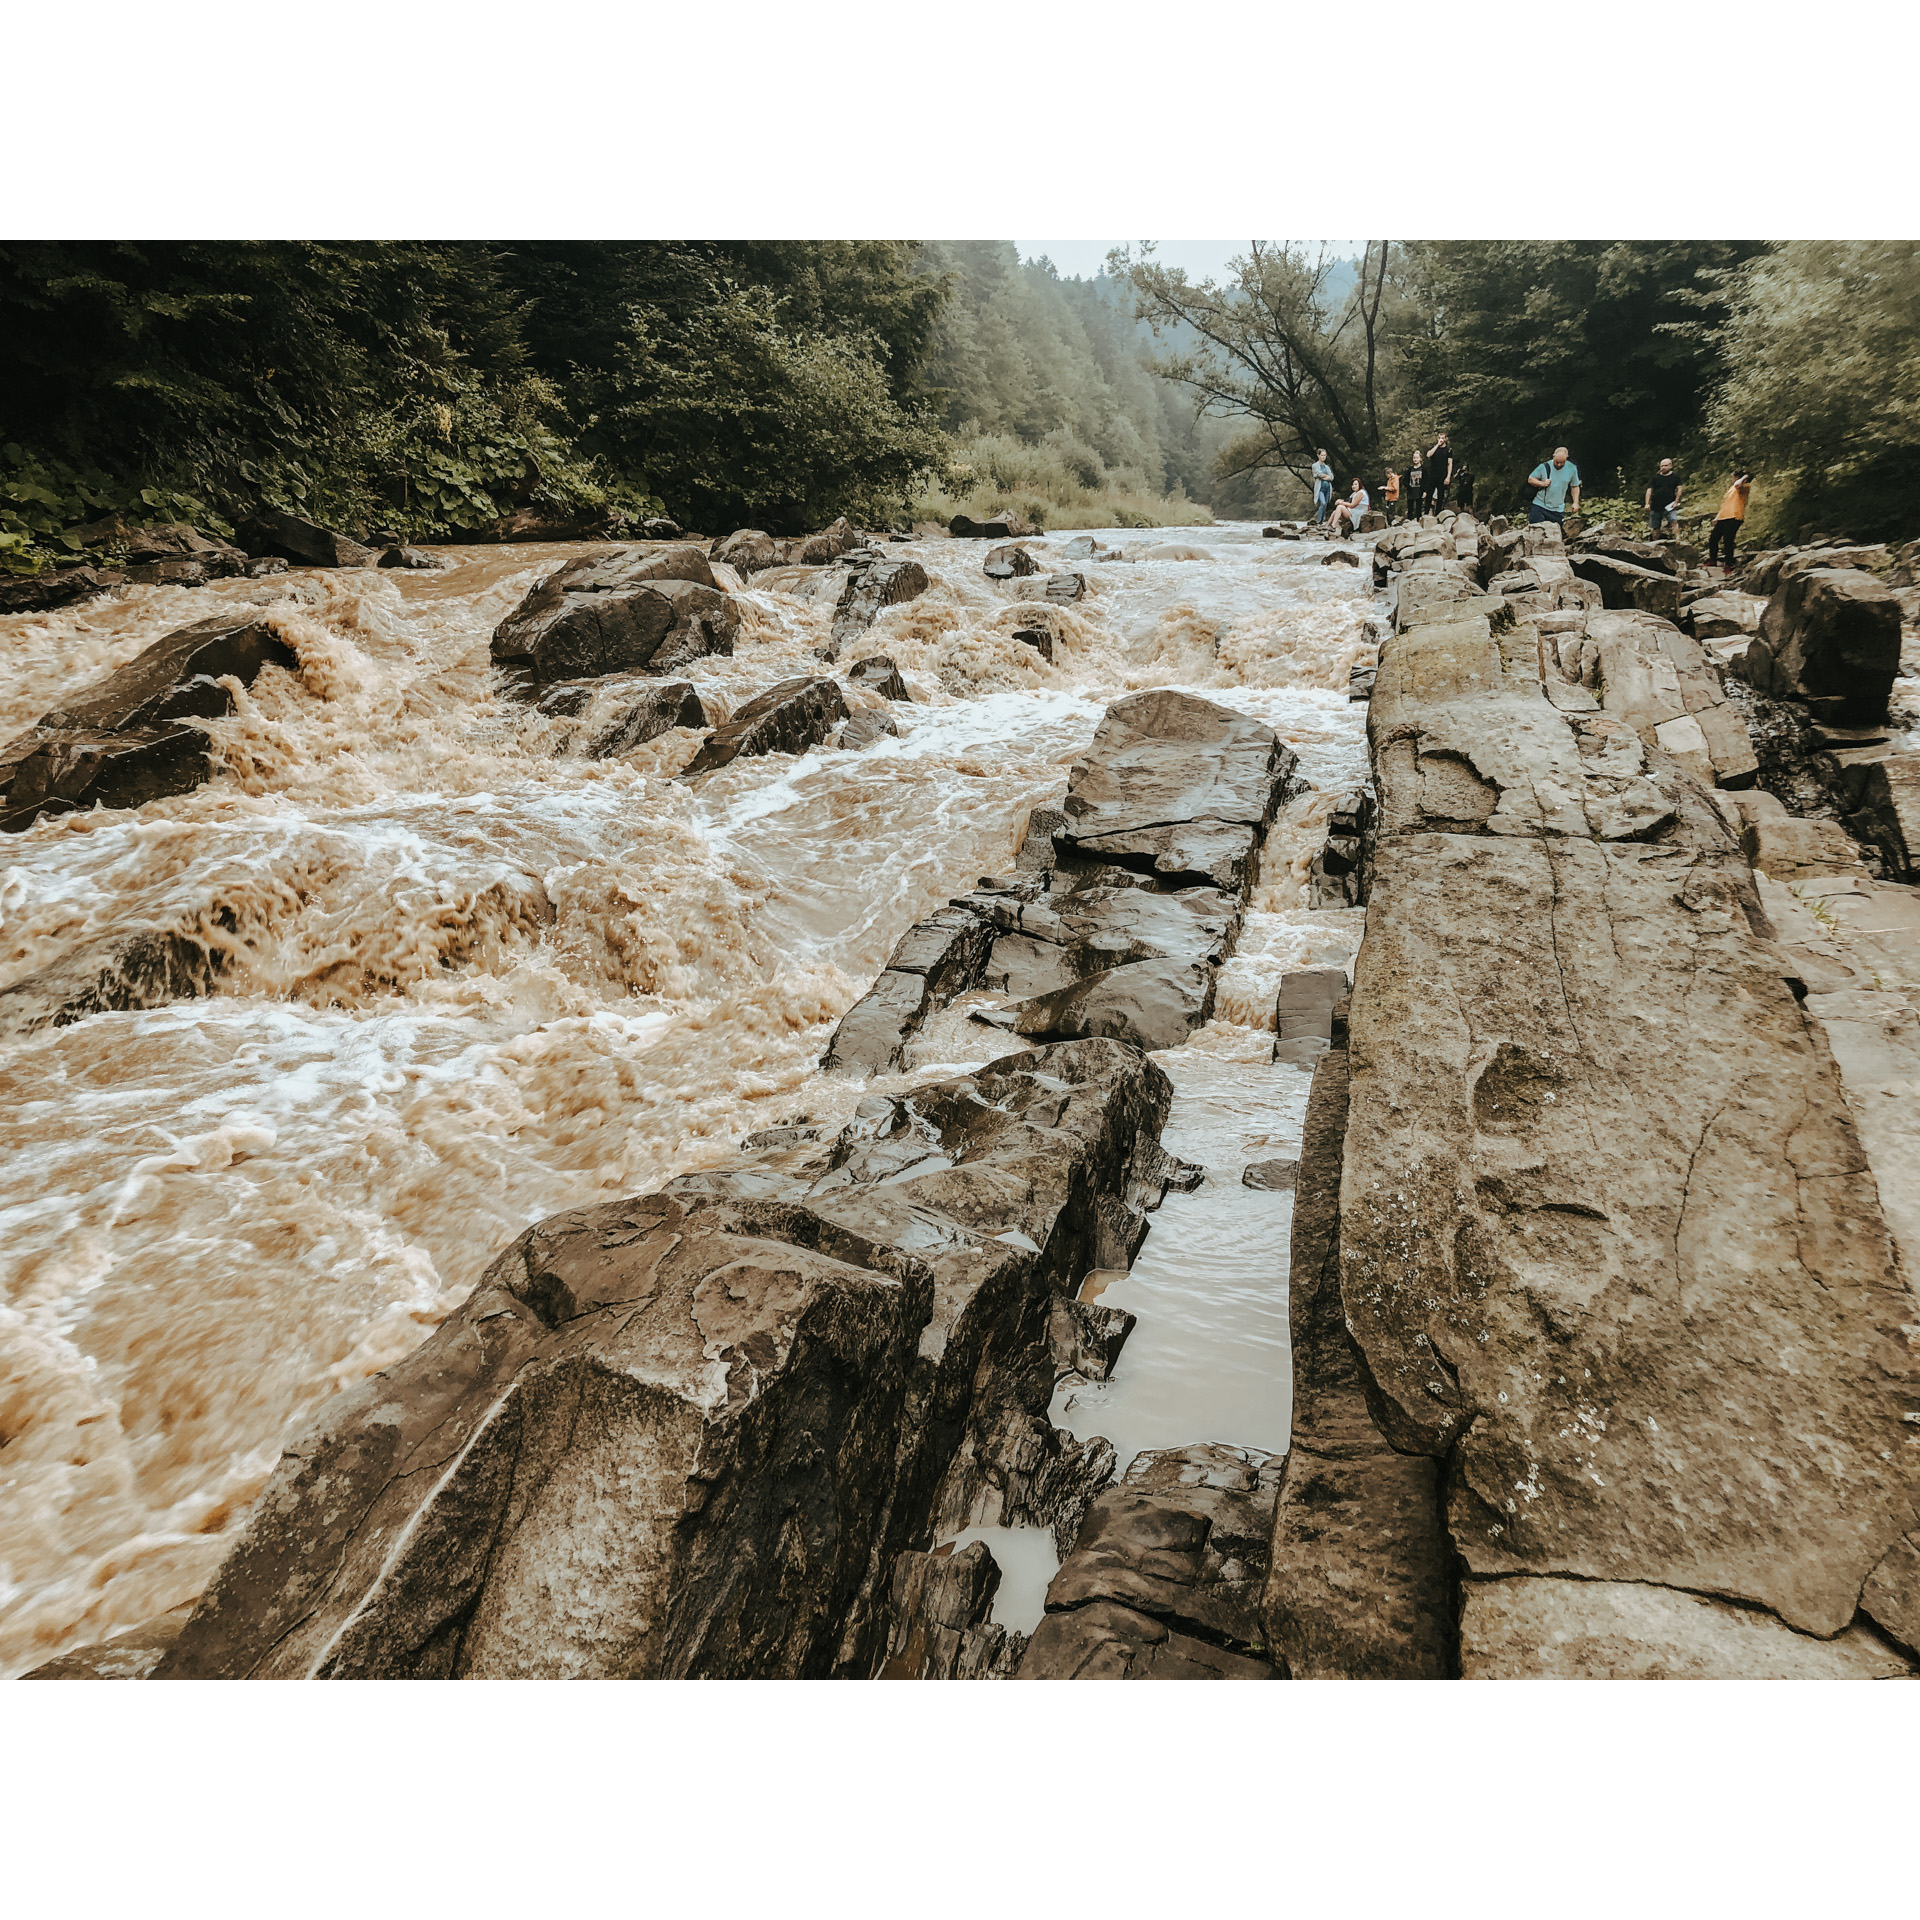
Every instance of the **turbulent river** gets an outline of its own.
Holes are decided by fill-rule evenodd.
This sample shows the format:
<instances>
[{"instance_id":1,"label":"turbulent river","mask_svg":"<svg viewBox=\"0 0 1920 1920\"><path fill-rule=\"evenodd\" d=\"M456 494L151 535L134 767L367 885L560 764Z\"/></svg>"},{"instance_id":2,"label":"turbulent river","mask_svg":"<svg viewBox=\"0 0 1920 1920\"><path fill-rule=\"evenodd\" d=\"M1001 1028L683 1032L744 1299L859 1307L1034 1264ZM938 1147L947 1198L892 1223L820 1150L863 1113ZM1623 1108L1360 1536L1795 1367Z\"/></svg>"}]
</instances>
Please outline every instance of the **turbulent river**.
<instances>
[{"instance_id":1,"label":"turbulent river","mask_svg":"<svg viewBox=\"0 0 1920 1920\"><path fill-rule=\"evenodd\" d=\"M127 921L197 922L228 963L214 996L0 1041L0 1674L11 1675L191 1599L224 1555L291 1431L340 1389L400 1358L458 1304L494 1253L535 1218L717 1163L746 1132L790 1120L843 1121L866 1089L816 1070L826 1039L911 921L1010 864L1029 806L1057 795L1110 700L1143 687L1183 687L1272 723L1316 788L1282 815L1211 1025L1161 1061L1177 1090L1166 1146L1211 1170L1198 1192L1168 1197L1133 1271L1099 1295L1141 1319L1111 1382L1056 1402L1058 1423L1136 1450L1203 1439L1280 1450L1287 1442L1286 1248L1292 1196L1242 1188L1244 1163L1297 1152L1309 1076L1270 1061L1276 987L1288 967L1352 962L1361 915L1306 911L1305 878L1333 792L1364 774L1363 709L1345 698L1371 598L1363 572L1315 564L1325 550L1232 525L1170 533L1098 531L1132 558L1093 564L1056 664L1011 638L1018 615L973 542L915 542L932 590L882 615L844 657L889 653L918 703L891 708L902 734L866 749L740 760L692 784L674 779L700 737L679 729L609 762L570 752L593 721L546 720L497 695L489 634L567 546L448 549L443 573L306 572L198 589L143 588L75 612L0 620L0 739L171 629L250 600L268 605L300 668L269 667L213 732L219 774L200 790L128 813L68 814L0 843L0 988ZM796 569L755 576L736 653L687 671L713 718L815 661L831 617ZM925 1027L895 1088L978 1064L1019 1044L968 1015L973 994Z\"/></svg>"}]
</instances>

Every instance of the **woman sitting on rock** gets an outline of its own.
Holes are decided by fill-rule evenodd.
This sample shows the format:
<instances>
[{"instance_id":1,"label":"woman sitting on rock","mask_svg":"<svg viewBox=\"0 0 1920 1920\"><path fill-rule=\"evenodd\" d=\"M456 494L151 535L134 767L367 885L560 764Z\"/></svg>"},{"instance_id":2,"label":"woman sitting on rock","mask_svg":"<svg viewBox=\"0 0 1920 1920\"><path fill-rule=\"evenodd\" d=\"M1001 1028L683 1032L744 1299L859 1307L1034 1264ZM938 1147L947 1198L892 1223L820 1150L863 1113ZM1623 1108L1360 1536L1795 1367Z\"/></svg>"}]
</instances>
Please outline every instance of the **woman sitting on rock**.
<instances>
[{"instance_id":1,"label":"woman sitting on rock","mask_svg":"<svg viewBox=\"0 0 1920 1920\"><path fill-rule=\"evenodd\" d=\"M1328 526L1333 538L1349 537L1357 528L1360 520L1370 509L1370 498L1357 476L1351 483L1350 497L1335 504Z\"/></svg>"}]
</instances>

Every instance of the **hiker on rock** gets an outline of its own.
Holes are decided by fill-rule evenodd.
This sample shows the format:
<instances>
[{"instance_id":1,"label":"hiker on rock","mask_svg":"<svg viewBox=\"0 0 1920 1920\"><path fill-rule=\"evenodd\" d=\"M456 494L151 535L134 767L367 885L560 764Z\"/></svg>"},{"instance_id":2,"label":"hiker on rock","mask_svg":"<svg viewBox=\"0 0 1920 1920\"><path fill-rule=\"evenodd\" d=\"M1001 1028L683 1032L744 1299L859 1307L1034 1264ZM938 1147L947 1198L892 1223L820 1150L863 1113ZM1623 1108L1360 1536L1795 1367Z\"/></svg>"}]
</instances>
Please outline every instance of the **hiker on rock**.
<instances>
[{"instance_id":1,"label":"hiker on rock","mask_svg":"<svg viewBox=\"0 0 1920 1920\"><path fill-rule=\"evenodd\" d=\"M1661 458L1656 474L1646 490L1645 506L1648 513L1650 535L1656 539L1675 537L1680 501L1685 485L1675 473L1671 458Z\"/></svg>"},{"instance_id":2,"label":"hiker on rock","mask_svg":"<svg viewBox=\"0 0 1920 1920\"><path fill-rule=\"evenodd\" d=\"M1417 445L1413 452L1407 477L1408 519L1416 522L1423 513L1424 492L1425 486L1423 456Z\"/></svg>"},{"instance_id":3,"label":"hiker on rock","mask_svg":"<svg viewBox=\"0 0 1920 1920\"><path fill-rule=\"evenodd\" d=\"M1452 452L1445 432L1441 432L1435 444L1425 455L1427 503L1423 511L1438 513L1443 510L1452 469Z\"/></svg>"},{"instance_id":4,"label":"hiker on rock","mask_svg":"<svg viewBox=\"0 0 1920 1920\"><path fill-rule=\"evenodd\" d=\"M1567 447L1555 447L1550 462L1541 463L1530 473L1528 484L1535 489L1528 511L1529 524L1547 523L1561 524L1569 510L1577 511L1579 505L1580 477L1577 467L1569 460Z\"/></svg>"},{"instance_id":5,"label":"hiker on rock","mask_svg":"<svg viewBox=\"0 0 1920 1920\"><path fill-rule=\"evenodd\" d=\"M1318 448L1311 472L1314 489L1314 519L1317 524L1325 520L1332 501L1334 475L1328 460L1327 448Z\"/></svg>"},{"instance_id":6,"label":"hiker on rock","mask_svg":"<svg viewBox=\"0 0 1920 1920\"><path fill-rule=\"evenodd\" d=\"M1457 510L1470 512L1474 503L1475 481L1471 470L1463 464L1456 464L1453 471L1453 485Z\"/></svg>"},{"instance_id":7,"label":"hiker on rock","mask_svg":"<svg viewBox=\"0 0 1920 1920\"><path fill-rule=\"evenodd\" d=\"M1733 482L1721 500L1709 539L1708 562L1713 564L1724 546L1724 557L1721 562L1730 576L1733 567L1736 538L1747 512L1753 477L1751 471L1743 469L1736 473Z\"/></svg>"},{"instance_id":8,"label":"hiker on rock","mask_svg":"<svg viewBox=\"0 0 1920 1920\"><path fill-rule=\"evenodd\" d=\"M1398 508L1401 500L1401 476L1397 471L1387 470L1382 491L1383 506L1389 526L1396 521Z\"/></svg>"},{"instance_id":9,"label":"hiker on rock","mask_svg":"<svg viewBox=\"0 0 1920 1920\"><path fill-rule=\"evenodd\" d=\"M1345 537L1357 529L1360 520L1369 510L1371 499L1357 476L1352 482L1350 496L1336 505L1331 516L1331 530L1335 538Z\"/></svg>"}]
</instances>

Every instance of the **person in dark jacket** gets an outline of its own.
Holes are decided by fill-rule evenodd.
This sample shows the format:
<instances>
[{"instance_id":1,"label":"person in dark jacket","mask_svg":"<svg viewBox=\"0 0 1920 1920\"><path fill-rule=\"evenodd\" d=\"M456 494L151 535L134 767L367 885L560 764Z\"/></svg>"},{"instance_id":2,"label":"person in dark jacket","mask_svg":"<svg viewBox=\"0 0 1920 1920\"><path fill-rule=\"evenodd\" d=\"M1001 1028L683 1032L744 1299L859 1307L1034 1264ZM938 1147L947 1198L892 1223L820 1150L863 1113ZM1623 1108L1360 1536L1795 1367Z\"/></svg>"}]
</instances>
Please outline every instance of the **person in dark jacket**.
<instances>
[{"instance_id":1,"label":"person in dark jacket","mask_svg":"<svg viewBox=\"0 0 1920 1920\"><path fill-rule=\"evenodd\" d=\"M1463 464L1456 464L1453 471L1453 483L1456 505L1461 510L1470 511L1473 507L1475 484L1474 477L1470 469Z\"/></svg>"},{"instance_id":2,"label":"person in dark jacket","mask_svg":"<svg viewBox=\"0 0 1920 1920\"><path fill-rule=\"evenodd\" d=\"M1416 447L1413 452L1405 483L1407 498L1407 514L1410 521L1418 521L1424 509L1425 478L1422 452Z\"/></svg>"},{"instance_id":3,"label":"person in dark jacket","mask_svg":"<svg viewBox=\"0 0 1920 1920\"><path fill-rule=\"evenodd\" d=\"M1442 432L1426 456L1426 481L1428 504L1424 511L1437 513L1443 510L1451 476L1453 457L1446 433Z\"/></svg>"}]
</instances>

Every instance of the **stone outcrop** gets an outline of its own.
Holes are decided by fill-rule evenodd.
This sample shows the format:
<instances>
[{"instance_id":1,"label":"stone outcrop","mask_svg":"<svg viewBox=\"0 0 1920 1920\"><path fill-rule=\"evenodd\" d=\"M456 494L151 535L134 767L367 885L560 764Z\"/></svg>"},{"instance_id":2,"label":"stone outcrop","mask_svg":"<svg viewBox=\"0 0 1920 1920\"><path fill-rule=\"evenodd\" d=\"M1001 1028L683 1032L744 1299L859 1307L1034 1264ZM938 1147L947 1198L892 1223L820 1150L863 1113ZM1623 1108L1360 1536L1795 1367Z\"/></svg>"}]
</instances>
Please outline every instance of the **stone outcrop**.
<instances>
[{"instance_id":1,"label":"stone outcrop","mask_svg":"<svg viewBox=\"0 0 1920 1920\"><path fill-rule=\"evenodd\" d=\"M236 527L237 538L250 554L276 556L296 565L329 568L372 568L378 563L375 551L356 539L300 517L269 507L260 507Z\"/></svg>"},{"instance_id":2,"label":"stone outcrop","mask_svg":"<svg viewBox=\"0 0 1920 1920\"><path fill-rule=\"evenodd\" d=\"M1128 1264L1174 1167L1156 1145L1171 1089L1151 1062L1095 1040L1017 1055L895 1099L869 1098L832 1141L798 1126L651 1195L552 1216L498 1256L469 1300L416 1352L337 1401L289 1447L242 1537L154 1677L796 1676L874 1672L905 1655L916 1621L963 1639L980 1628L985 1568L934 1584L914 1556L966 1525L1047 1525L1076 1532L1114 1457L1104 1442L1085 1447L1050 1427L1052 1305L1094 1268Z\"/></svg>"},{"instance_id":3,"label":"stone outcrop","mask_svg":"<svg viewBox=\"0 0 1920 1920\"><path fill-rule=\"evenodd\" d=\"M1041 569L1030 553L1023 545L1009 544L991 549L985 557L983 569L989 579L1004 580L1037 574Z\"/></svg>"},{"instance_id":4,"label":"stone outcrop","mask_svg":"<svg viewBox=\"0 0 1920 1920\"><path fill-rule=\"evenodd\" d=\"M632 548L573 561L542 580L495 630L490 648L494 662L515 677L541 685L623 672L669 673L709 654L731 655L740 620L733 602L717 589L706 554L694 546L645 551Z\"/></svg>"},{"instance_id":5,"label":"stone outcrop","mask_svg":"<svg viewBox=\"0 0 1920 1920\"><path fill-rule=\"evenodd\" d=\"M1617 1645L1613 1587L1711 1602L1685 1611L1699 1671L1708 1641L1736 1663L1753 1609L1822 1642L1853 1627L1864 1589L1913 1528L1915 1479L1906 1432L1920 1367L1903 1333L1914 1306L1825 1036L1807 1019L1734 833L1693 774L1611 714L1560 710L1542 673L1542 638L1524 622L1505 628L1465 603L1418 614L1386 645L1368 726L1381 811L1351 1010L1351 1104L1340 1186L1339 1292L1369 1414L1397 1459L1440 1475L1447 1551L1464 1579L1467 1617L1523 1624L1465 1636L1461 1672L1554 1672L1580 1633L1599 1673ZM1375 1558L1414 1577L1428 1552L1386 1529ZM1620 1671L1642 1671L1645 1650L1619 1653Z\"/></svg>"},{"instance_id":6,"label":"stone outcrop","mask_svg":"<svg viewBox=\"0 0 1920 1920\"><path fill-rule=\"evenodd\" d=\"M13 577L0 575L0 616L52 611L96 598L125 583L125 572L110 568L85 565L49 568L37 574Z\"/></svg>"},{"instance_id":7,"label":"stone outcrop","mask_svg":"<svg viewBox=\"0 0 1920 1920\"><path fill-rule=\"evenodd\" d=\"M1681 583L1671 572L1643 566L1617 554L1589 551L1576 553L1569 564L1577 577L1599 587L1607 610L1632 610L1677 620L1681 610Z\"/></svg>"},{"instance_id":8,"label":"stone outcrop","mask_svg":"<svg viewBox=\"0 0 1920 1920\"><path fill-rule=\"evenodd\" d=\"M1260 1607L1274 1503L1282 1462L1273 1455L1215 1444L1198 1444L1138 1454L1121 1483L1096 1498L1068 1556L1048 1590L1046 1616L1028 1642L1017 1669L1018 1679L1275 1678Z\"/></svg>"},{"instance_id":9,"label":"stone outcrop","mask_svg":"<svg viewBox=\"0 0 1920 1920\"><path fill-rule=\"evenodd\" d=\"M775 752L800 753L826 740L836 726L850 717L841 688L831 678L799 676L776 684L742 706L728 722L714 730L684 770L683 778L712 771L738 758Z\"/></svg>"},{"instance_id":10,"label":"stone outcrop","mask_svg":"<svg viewBox=\"0 0 1920 1920\"><path fill-rule=\"evenodd\" d=\"M22 831L43 815L99 806L127 808L192 789L209 777L206 734L192 721L224 715L233 709L227 678L250 686L264 664L297 667L296 655L265 621L253 616L207 620L166 635L121 668L83 689L0 750L0 831Z\"/></svg>"},{"instance_id":11,"label":"stone outcrop","mask_svg":"<svg viewBox=\"0 0 1920 1920\"><path fill-rule=\"evenodd\" d=\"M1762 692L1803 699L1818 717L1853 727L1885 723L1892 684L1900 669L1900 608L1891 590L1872 574L1854 567L1811 567L1786 574L1763 614L1757 637L1738 659L1735 671Z\"/></svg>"},{"instance_id":12,"label":"stone outcrop","mask_svg":"<svg viewBox=\"0 0 1920 1920\"><path fill-rule=\"evenodd\" d=\"M1216 968L1233 952L1244 898L1258 878L1260 848L1279 807L1303 789L1295 759L1268 727L1191 695L1160 692L1134 695L1111 706L1085 755L1075 762L1061 806L1033 810L1016 877L987 883L909 931L872 990L845 1015L822 1063L828 1070L864 1074L897 1070L925 1017L976 986L1023 997L1009 1023L1027 1037L1107 1036L1149 1049L1178 1044L1211 1016Z\"/></svg>"},{"instance_id":13,"label":"stone outcrop","mask_svg":"<svg viewBox=\"0 0 1920 1920\"><path fill-rule=\"evenodd\" d=\"M1443 1525L1438 1465L1432 1458L1395 1452L1368 1410L1370 1382L1347 1325L1341 1282L1342 1162L1348 1115L1348 1054L1337 1049L1323 1054L1314 1070L1298 1172L1291 1235L1289 1313L1293 1362L1292 1444L1284 1462L1274 1515L1263 1605L1267 1644L1284 1671L1294 1678L1444 1678L1457 1671L1451 1553Z\"/></svg>"},{"instance_id":14,"label":"stone outcrop","mask_svg":"<svg viewBox=\"0 0 1920 1920\"><path fill-rule=\"evenodd\" d=\"M1245 895L1258 878L1258 849L1280 806L1303 790L1294 757L1265 725L1190 695L1155 690L1131 696L1111 706L1086 754L1072 766L1064 805L1065 823L1054 839L1061 851L1152 875L1176 886L1212 885Z\"/></svg>"}]
</instances>

